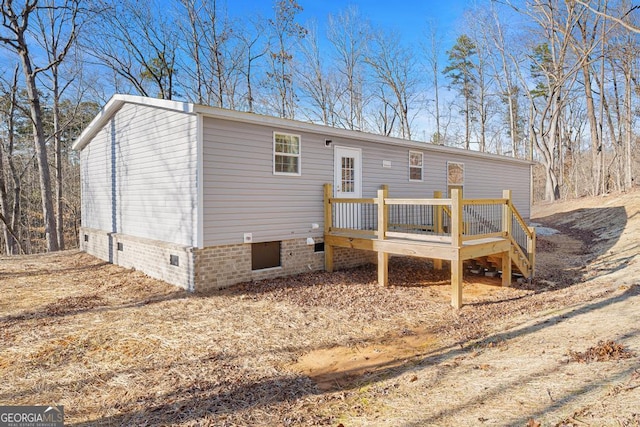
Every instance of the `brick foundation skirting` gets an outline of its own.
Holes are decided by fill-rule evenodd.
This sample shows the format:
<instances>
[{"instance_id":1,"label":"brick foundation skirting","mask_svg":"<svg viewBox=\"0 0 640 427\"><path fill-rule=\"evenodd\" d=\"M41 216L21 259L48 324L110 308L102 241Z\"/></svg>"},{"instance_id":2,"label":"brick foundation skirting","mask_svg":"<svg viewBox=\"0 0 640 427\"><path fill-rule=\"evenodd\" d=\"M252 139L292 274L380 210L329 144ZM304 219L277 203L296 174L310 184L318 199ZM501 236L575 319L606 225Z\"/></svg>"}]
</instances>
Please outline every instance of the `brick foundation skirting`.
<instances>
[{"instance_id":1,"label":"brick foundation skirting","mask_svg":"<svg viewBox=\"0 0 640 427\"><path fill-rule=\"evenodd\" d=\"M150 276L191 291L195 290L195 284L193 278L194 262L193 251L191 247L114 233L110 233L100 230L85 228L80 229L80 249L105 261L127 268L132 268L141 271Z\"/></svg>"},{"instance_id":2,"label":"brick foundation skirting","mask_svg":"<svg viewBox=\"0 0 640 427\"><path fill-rule=\"evenodd\" d=\"M216 246L195 250L195 279L197 291L205 291L224 288L239 283L288 276L306 272L322 270L324 266L324 252L314 252L314 245L309 245L304 237L303 239L282 240L280 248L280 266L261 270L252 270L251 263L251 244L244 244Z\"/></svg>"},{"instance_id":3,"label":"brick foundation skirting","mask_svg":"<svg viewBox=\"0 0 640 427\"><path fill-rule=\"evenodd\" d=\"M150 276L191 291L203 292L225 288L238 283L289 276L306 272L323 270L325 252L315 252L315 245L308 245L306 238L283 240L280 247L280 266L261 270L251 270L251 244L241 244L214 246L200 249L153 240L140 238L88 228L80 228L80 249L99 258L117 265L142 271ZM345 269L376 262L375 252L344 248L334 248L334 269ZM314 240L321 244L321 239Z\"/></svg>"}]
</instances>

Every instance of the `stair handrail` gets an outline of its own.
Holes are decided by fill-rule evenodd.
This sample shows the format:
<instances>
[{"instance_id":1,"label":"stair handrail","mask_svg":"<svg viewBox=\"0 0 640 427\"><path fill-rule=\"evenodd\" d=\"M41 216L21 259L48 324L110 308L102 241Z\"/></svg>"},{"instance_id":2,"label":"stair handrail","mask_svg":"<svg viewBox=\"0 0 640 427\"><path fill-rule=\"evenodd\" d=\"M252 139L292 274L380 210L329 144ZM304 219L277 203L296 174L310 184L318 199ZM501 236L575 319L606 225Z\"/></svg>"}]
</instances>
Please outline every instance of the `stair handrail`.
<instances>
[{"instance_id":1,"label":"stair handrail","mask_svg":"<svg viewBox=\"0 0 640 427\"><path fill-rule=\"evenodd\" d=\"M513 237L513 233L509 233L509 238L515 251L518 252L522 259L524 259L528 262L530 271L530 278L533 278L535 266L535 251L536 233L534 227L529 227L517 209L513 204L511 197L507 197L507 206L511 214L511 218L515 218L516 222L525 235L527 247L527 253Z\"/></svg>"}]
</instances>

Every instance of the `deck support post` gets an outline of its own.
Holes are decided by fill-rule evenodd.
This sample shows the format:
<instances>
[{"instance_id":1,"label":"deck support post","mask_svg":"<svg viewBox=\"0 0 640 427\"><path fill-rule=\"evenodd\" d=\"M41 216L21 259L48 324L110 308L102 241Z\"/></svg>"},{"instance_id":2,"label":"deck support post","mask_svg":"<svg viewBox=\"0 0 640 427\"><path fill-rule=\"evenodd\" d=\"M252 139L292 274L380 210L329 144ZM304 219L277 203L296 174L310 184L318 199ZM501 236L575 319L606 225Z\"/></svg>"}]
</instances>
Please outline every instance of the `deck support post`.
<instances>
[{"instance_id":1,"label":"deck support post","mask_svg":"<svg viewBox=\"0 0 640 427\"><path fill-rule=\"evenodd\" d=\"M388 253L380 251L378 251L377 256L378 281L379 285L388 286Z\"/></svg>"},{"instance_id":2,"label":"deck support post","mask_svg":"<svg viewBox=\"0 0 640 427\"><path fill-rule=\"evenodd\" d=\"M443 210L442 205L435 205L434 222L434 230L437 235L441 235L443 232ZM443 263L442 259L433 259L433 265L435 270L443 270ZM442 191L434 191L433 197L436 199L442 198Z\"/></svg>"},{"instance_id":3,"label":"deck support post","mask_svg":"<svg viewBox=\"0 0 640 427\"><path fill-rule=\"evenodd\" d=\"M324 184L324 236L327 236L330 232L333 226L332 221L333 216L332 213L332 206L330 202L330 198L332 197L333 190L331 184ZM333 272L333 246L329 245L325 242L325 271L329 272Z\"/></svg>"},{"instance_id":4,"label":"deck support post","mask_svg":"<svg viewBox=\"0 0 640 427\"><path fill-rule=\"evenodd\" d=\"M333 264L334 250L333 246L325 244L325 271L329 272L333 272L334 268Z\"/></svg>"},{"instance_id":5,"label":"deck support post","mask_svg":"<svg viewBox=\"0 0 640 427\"><path fill-rule=\"evenodd\" d=\"M451 276L452 296L451 305L457 309L461 308L462 304L463 261L459 259L460 250L462 246L463 204L461 191L457 189L451 189L451 245L459 251L456 259L451 259Z\"/></svg>"},{"instance_id":6,"label":"deck support post","mask_svg":"<svg viewBox=\"0 0 640 427\"><path fill-rule=\"evenodd\" d=\"M378 229L377 236L378 240L385 240L386 236L388 220L388 208L385 203L385 200L388 196L388 187L384 185L378 190L377 197L377 214L378 218L377 231ZM377 254L378 270L378 283L384 286L388 286L388 253L379 250Z\"/></svg>"},{"instance_id":7,"label":"deck support post","mask_svg":"<svg viewBox=\"0 0 640 427\"><path fill-rule=\"evenodd\" d=\"M502 269L501 267L502 275L502 287L508 287L511 285L512 277L512 272L511 255L510 251L502 253Z\"/></svg>"},{"instance_id":8,"label":"deck support post","mask_svg":"<svg viewBox=\"0 0 640 427\"><path fill-rule=\"evenodd\" d=\"M455 259L451 261L451 281L452 287L451 298L451 304L454 308L459 309L462 307L463 267L463 260Z\"/></svg>"}]
</instances>

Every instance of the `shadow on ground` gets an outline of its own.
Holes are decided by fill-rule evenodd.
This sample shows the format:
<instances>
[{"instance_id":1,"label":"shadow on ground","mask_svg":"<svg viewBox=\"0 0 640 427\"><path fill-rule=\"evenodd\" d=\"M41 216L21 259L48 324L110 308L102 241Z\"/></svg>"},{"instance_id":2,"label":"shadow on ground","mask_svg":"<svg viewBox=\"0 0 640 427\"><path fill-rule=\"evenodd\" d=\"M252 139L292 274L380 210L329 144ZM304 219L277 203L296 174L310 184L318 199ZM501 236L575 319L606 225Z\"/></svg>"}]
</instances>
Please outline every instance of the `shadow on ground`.
<instances>
[{"instance_id":1,"label":"shadow on ground","mask_svg":"<svg viewBox=\"0 0 640 427\"><path fill-rule=\"evenodd\" d=\"M623 206L600 208L583 208L539 218L535 218L535 222L558 230L560 234L548 236L538 236L537 241L538 260L547 253L553 257L559 249L559 245L567 245L567 238L581 243L569 253L560 249L560 255L565 257L552 264L553 268L540 264L536 265L536 277L532 284L522 286L539 292L551 289L559 289L568 287L586 280L600 277L612 272L612 269L604 269L600 271L590 268L590 264L599 256L607 252L618 243L628 223L627 212ZM612 268L623 268L630 261L623 256L618 261L613 263L617 266ZM549 287L549 282L554 285Z\"/></svg>"},{"instance_id":2,"label":"shadow on ground","mask_svg":"<svg viewBox=\"0 0 640 427\"><path fill-rule=\"evenodd\" d=\"M321 394L309 377L298 375L282 375L250 383L234 384L210 384L204 387L194 387L174 390L166 395L151 397L145 410L138 409L116 415L70 425L80 426L113 425L190 423L211 420L238 412L260 409L267 411L270 405L292 404L305 397ZM380 381L398 377L420 366L453 363L459 358L471 356L478 348L489 347L497 343L528 335L576 317L640 295L640 286L632 286L621 294L572 309L513 330L492 334L481 340L465 345L455 345L437 349L373 367L368 375L360 376L355 380L338 384L334 391L348 391L374 385ZM481 401L489 399L491 395L509 393L510 387L520 386L523 381L535 381L538 376L543 377L554 373L545 371L528 378L514 377L513 381L464 403L454 403L436 414L413 425L431 425L443 417L461 413ZM556 397L546 409L551 410L569 403L580 394ZM585 385L579 393L585 393L599 386L593 382ZM322 424L331 423L330 417L312 420ZM291 420L293 425L299 422L310 423L309 419ZM435 382L441 381L449 373L445 370ZM343 372L344 378L349 378L350 372ZM621 373L621 378L629 372Z\"/></svg>"}]
</instances>

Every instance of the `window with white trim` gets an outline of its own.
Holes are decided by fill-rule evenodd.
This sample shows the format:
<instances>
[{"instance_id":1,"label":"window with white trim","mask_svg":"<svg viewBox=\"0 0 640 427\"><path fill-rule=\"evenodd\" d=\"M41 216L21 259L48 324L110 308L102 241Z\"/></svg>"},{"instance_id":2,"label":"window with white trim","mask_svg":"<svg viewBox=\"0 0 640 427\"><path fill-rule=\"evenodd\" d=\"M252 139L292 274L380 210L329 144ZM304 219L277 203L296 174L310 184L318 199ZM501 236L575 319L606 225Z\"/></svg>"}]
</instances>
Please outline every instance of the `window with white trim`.
<instances>
[{"instance_id":1,"label":"window with white trim","mask_svg":"<svg viewBox=\"0 0 640 427\"><path fill-rule=\"evenodd\" d=\"M462 192L464 188L465 175L464 168L464 163L454 162L447 162L447 192L449 197L451 197L451 190L456 189Z\"/></svg>"},{"instance_id":2,"label":"window with white trim","mask_svg":"<svg viewBox=\"0 0 640 427\"><path fill-rule=\"evenodd\" d=\"M423 181L423 152L409 151L409 181Z\"/></svg>"},{"instance_id":3,"label":"window with white trim","mask_svg":"<svg viewBox=\"0 0 640 427\"><path fill-rule=\"evenodd\" d=\"M464 186L464 163L454 162L447 162L447 184L455 186Z\"/></svg>"},{"instance_id":4,"label":"window with white trim","mask_svg":"<svg viewBox=\"0 0 640 427\"><path fill-rule=\"evenodd\" d=\"M274 132L273 159L273 173L280 175L300 175L301 171L300 165L301 143L301 139L299 135Z\"/></svg>"}]
</instances>

